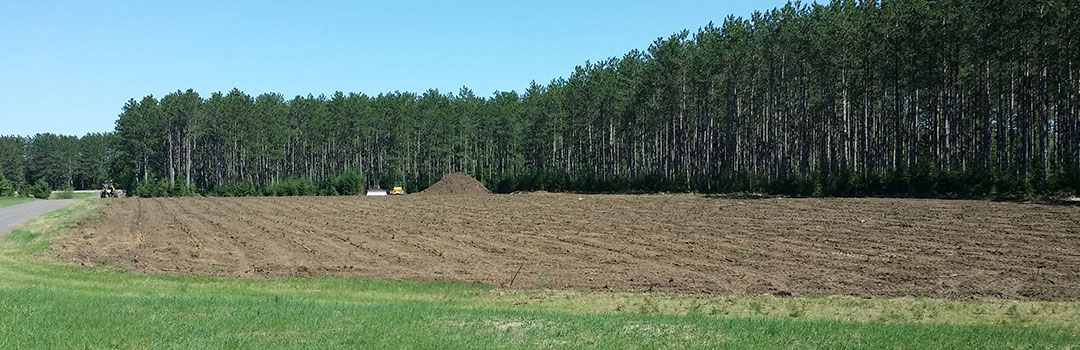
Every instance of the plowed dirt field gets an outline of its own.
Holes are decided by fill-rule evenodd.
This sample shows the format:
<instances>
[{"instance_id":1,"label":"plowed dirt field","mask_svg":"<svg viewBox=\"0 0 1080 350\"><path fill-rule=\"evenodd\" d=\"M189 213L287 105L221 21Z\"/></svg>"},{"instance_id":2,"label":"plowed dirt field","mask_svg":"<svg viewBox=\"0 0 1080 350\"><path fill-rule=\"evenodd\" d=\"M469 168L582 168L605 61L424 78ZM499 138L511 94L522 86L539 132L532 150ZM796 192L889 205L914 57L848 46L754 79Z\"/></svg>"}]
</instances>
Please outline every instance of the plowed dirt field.
<instances>
[{"instance_id":1,"label":"plowed dirt field","mask_svg":"<svg viewBox=\"0 0 1080 350\"><path fill-rule=\"evenodd\" d=\"M919 296L954 298L983 297L1080 301L1080 207L953 200L885 199L716 199L687 195L582 195L537 193L512 195L454 196L118 199L103 208L106 219L85 225L78 234L57 241L56 256L81 265L114 267L148 273L230 276L338 276L425 281L452 281L518 287L752 295L848 295L868 297Z\"/></svg>"}]
</instances>

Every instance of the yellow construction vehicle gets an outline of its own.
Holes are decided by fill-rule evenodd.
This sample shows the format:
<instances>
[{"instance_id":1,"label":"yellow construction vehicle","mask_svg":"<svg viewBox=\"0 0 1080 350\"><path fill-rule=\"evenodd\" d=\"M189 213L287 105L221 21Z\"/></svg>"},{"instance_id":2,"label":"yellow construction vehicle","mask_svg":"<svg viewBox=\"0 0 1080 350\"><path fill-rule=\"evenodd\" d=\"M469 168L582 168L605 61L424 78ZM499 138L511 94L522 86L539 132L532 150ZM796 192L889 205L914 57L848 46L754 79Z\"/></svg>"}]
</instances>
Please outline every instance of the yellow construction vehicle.
<instances>
[{"instance_id":1,"label":"yellow construction vehicle","mask_svg":"<svg viewBox=\"0 0 1080 350\"><path fill-rule=\"evenodd\" d=\"M108 180L103 183L103 188L100 195L101 198L118 198L119 194L112 180Z\"/></svg>"},{"instance_id":2,"label":"yellow construction vehicle","mask_svg":"<svg viewBox=\"0 0 1080 350\"><path fill-rule=\"evenodd\" d=\"M401 195L405 194L405 190L404 185L402 181L395 181L395 182L389 194L394 195Z\"/></svg>"}]
</instances>

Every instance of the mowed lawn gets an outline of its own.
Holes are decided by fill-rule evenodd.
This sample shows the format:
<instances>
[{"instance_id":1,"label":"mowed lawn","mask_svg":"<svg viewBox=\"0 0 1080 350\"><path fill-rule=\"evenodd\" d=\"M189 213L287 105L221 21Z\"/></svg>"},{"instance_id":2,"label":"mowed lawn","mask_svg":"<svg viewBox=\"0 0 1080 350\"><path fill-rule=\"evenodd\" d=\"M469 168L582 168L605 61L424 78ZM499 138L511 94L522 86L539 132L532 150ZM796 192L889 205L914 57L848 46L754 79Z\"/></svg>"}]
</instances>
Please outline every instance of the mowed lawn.
<instances>
[{"instance_id":1,"label":"mowed lawn","mask_svg":"<svg viewBox=\"0 0 1080 350\"><path fill-rule=\"evenodd\" d=\"M49 199L83 199L97 197L101 194L97 192L75 192L70 195L70 198L63 198L67 196L62 192L58 191L52 193ZM23 203L37 200L36 198L20 197L0 197L0 207L4 207Z\"/></svg>"},{"instance_id":2,"label":"mowed lawn","mask_svg":"<svg viewBox=\"0 0 1080 350\"><path fill-rule=\"evenodd\" d=\"M69 232L81 222L97 219L102 200L88 200L38 219L0 239L0 349L38 348L47 349L120 348L187 349L259 349L418 348L422 349L543 348L693 349L816 348L824 349L869 348L955 349L1080 348L1080 305L1076 303L990 300L950 301L914 298L869 300L841 297L780 298L772 297L681 296L649 293L611 293L507 289L446 283L422 283L332 278L251 279L161 276L87 269L58 262L40 254L50 248L49 239Z\"/></svg>"},{"instance_id":3,"label":"mowed lawn","mask_svg":"<svg viewBox=\"0 0 1080 350\"><path fill-rule=\"evenodd\" d=\"M35 200L37 200L33 198L19 197L0 197L0 207L4 207L23 203Z\"/></svg>"},{"instance_id":4,"label":"mowed lawn","mask_svg":"<svg viewBox=\"0 0 1080 350\"><path fill-rule=\"evenodd\" d=\"M77 192L67 193L63 191L53 191L48 199L80 199L93 198L100 197L100 192Z\"/></svg>"}]
</instances>

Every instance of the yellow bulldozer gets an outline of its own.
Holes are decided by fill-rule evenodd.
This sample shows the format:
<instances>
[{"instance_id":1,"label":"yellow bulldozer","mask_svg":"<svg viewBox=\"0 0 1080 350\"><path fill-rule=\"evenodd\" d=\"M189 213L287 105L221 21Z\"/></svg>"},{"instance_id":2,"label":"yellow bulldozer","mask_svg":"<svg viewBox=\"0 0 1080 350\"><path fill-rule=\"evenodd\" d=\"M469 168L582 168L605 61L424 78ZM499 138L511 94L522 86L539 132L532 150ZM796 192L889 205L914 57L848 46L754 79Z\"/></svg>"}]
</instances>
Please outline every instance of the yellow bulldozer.
<instances>
[{"instance_id":1,"label":"yellow bulldozer","mask_svg":"<svg viewBox=\"0 0 1080 350\"><path fill-rule=\"evenodd\" d=\"M402 181L395 181L395 182L392 188L389 193L389 194L394 195L403 195L405 194L405 190L404 185Z\"/></svg>"},{"instance_id":2,"label":"yellow bulldozer","mask_svg":"<svg viewBox=\"0 0 1080 350\"><path fill-rule=\"evenodd\" d=\"M103 184L103 188L100 195L101 198L119 198L119 193L114 184L113 180L106 180Z\"/></svg>"},{"instance_id":3,"label":"yellow bulldozer","mask_svg":"<svg viewBox=\"0 0 1080 350\"><path fill-rule=\"evenodd\" d=\"M374 196L397 195L402 195L406 194L404 185L402 181L395 181L392 188L389 190L385 190L381 188L377 183L369 187L366 193L367 196Z\"/></svg>"}]
</instances>

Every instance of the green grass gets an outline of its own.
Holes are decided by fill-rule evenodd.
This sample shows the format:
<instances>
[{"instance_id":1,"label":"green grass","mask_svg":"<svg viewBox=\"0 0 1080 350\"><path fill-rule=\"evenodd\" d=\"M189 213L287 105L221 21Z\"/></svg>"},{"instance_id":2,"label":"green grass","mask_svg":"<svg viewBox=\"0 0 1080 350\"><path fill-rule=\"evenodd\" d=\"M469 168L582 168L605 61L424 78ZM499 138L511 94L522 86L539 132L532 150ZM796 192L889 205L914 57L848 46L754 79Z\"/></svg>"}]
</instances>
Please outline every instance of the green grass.
<instances>
[{"instance_id":1,"label":"green grass","mask_svg":"<svg viewBox=\"0 0 1080 350\"><path fill-rule=\"evenodd\" d=\"M18 197L0 197L0 207L4 207L14 205L31 201L35 200L34 198Z\"/></svg>"},{"instance_id":2,"label":"green grass","mask_svg":"<svg viewBox=\"0 0 1080 350\"><path fill-rule=\"evenodd\" d=\"M65 265L49 259L50 239L98 216L101 200L89 200L44 216L0 240L0 348L82 349L87 348L265 349L412 348L447 349L501 348L665 348L684 349L809 348L832 349L857 348L1078 348L1080 343L1080 306L1076 303L1030 302L992 300L950 301L911 298L866 300L852 298L694 297L649 293L598 293L540 290L514 290L447 283L422 283L333 278L249 279L146 275Z\"/></svg>"},{"instance_id":3,"label":"green grass","mask_svg":"<svg viewBox=\"0 0 1080 350\"><path fill-rule=\"evenodd\" d=\"M48 199L77 199L96 198L100 196L100 192L75 192L67 193L63 191L53 191Z\"/></svg>"}]
</instances>

